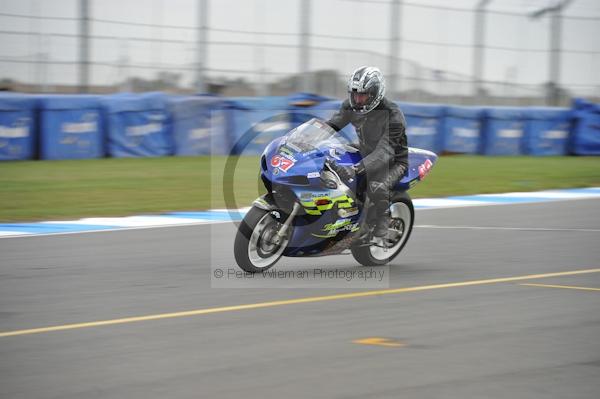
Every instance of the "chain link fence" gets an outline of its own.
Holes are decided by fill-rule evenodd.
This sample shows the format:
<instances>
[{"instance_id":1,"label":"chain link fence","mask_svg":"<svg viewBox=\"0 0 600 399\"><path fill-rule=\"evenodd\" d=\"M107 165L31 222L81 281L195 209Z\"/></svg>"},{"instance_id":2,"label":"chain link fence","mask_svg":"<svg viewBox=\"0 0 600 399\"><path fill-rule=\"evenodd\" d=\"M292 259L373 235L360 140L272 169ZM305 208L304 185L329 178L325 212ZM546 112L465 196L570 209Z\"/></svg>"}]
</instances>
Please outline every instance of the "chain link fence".
<instances>
[{"instance_id":1,"label":"chain link fence","mask_svg":"<svg viewBox=\"0 0 600 399\"><path fill-rule=\"evenodd\" d=\"M525 11L499 11L490 6L487 12L483 47L484 71L479 81L473 76L475 9L456 8L405 1L401 2L400 37L392 55L390 1L312 0L308 41L308 74L300 70L301 42L298 15L301 0L210 1L206 43L199 43L197 19L198 0L163 1L90 1L89 26L89 92L140 91L196 92L199 65L197 55L200 45L206 45L206 58L203 63L207 91L230 96L261 95L282 95L301 90L304 78L313 93L343 98L347 73L362 64L379 65L386 75L397 75L397 90L389 96L408 101L472 104L521 105L548 104L550 91L559 93L559 104L566 104L575 95L596 101L600 100L600 44L595 38L600 37L600 15L566 15L562 16L561 75L559 84L549 82L549 18L533 18ZM80 0L63 0L50 10L47 2L31 0L19 9L0 2L0 88L24 92L78 92L81 43ZM146 17L129 18L119 11L123 9L144 7ZM178 18L172 7L186 8L186 18ZM388 65L396 65L397 70L389 72Z\"/></svg>"}]
</instances>

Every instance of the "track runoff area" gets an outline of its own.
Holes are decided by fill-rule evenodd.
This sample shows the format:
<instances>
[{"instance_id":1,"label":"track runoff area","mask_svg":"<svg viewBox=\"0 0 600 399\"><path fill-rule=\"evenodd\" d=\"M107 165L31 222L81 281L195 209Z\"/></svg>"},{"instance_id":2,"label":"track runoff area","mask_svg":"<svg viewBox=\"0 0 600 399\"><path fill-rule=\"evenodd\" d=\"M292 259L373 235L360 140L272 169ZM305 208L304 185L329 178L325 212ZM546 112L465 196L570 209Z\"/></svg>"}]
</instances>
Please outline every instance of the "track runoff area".
<instances>
[{"instance_id":1,"label":"track runoff area","mask_svg":"<svg viewBox=\"0 0 600 399\"><path fill-rule=\"evenodd\" d=\"M0 397L234 397L298 397L458 398L473 397L500 398L597 398L600 364L600 199L591 197L497 206L467 206L416 210L416 226L407 248L390 266L376 269L386 275L382 285L344 285L348 281L290 282L290 274L278 281L241 288L218 283L214 270L235 268L231 247L236 225L225 223L0 239ZM276 269L301 273L317 269L333 271L345 277L365 270L348 255L307 259L283 258Z\"/></svg>"}]
</instances>

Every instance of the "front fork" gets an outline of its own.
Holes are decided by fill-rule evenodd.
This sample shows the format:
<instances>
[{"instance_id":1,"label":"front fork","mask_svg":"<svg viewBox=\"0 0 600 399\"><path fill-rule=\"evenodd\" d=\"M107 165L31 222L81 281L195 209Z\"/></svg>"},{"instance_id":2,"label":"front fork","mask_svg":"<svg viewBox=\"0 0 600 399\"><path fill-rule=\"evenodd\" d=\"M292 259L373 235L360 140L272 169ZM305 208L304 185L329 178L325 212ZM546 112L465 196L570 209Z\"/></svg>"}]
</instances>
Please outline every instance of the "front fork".
<instances>
[{"instance_id":1,"label":"front fork","mask_svg":"<svg viewBox=\"0 0 600 399\"><path fill-rule=\"evenodd\" d=\"M294 202L292 210L289 214L285 221L283 222L275 235L272 239L274 244L279 244L285 237L289 228L302 206L298 202ZM268 193L254 200L253 205L259 208L271 212L280 210L269 200Z\"/></svg>"},{"instance_id":2,"label":"front fork","mask_svg":"<svg viewBox=\"0 0 600 399\"><path fill-rule=\"evenodd\" d=\"M284 238L289 227L295 217L299 211L301 207L301 206L298 202L294 202L294 205L292 210L288 217L279 229L276 235L275 239L277 244Z\"/></svg>"}]
</instances>

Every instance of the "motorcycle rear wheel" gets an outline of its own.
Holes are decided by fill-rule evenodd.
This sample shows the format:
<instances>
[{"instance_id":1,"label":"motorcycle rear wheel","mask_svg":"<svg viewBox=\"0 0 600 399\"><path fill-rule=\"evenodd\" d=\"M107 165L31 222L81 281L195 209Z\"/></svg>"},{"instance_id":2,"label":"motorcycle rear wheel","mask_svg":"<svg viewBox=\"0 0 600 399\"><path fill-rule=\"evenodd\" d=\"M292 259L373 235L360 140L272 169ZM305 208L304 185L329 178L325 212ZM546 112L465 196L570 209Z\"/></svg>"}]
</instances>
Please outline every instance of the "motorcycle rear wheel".
<instances>
[{"instance_id":1,"label":"motorcycle rear wheel","mask_svg":"<svg viewBox=\"0 0 600 399\"><path fill-rule=\"evenodd\" d=\"M400 253L406 244L412 231L414 220L414 208L411 200L407 193L398 193L391 202L391 204L399 204L400 217L391 219L390 226L398 234L395 239L388 243L387 248L374 245L367 246L363 245L351 247L351 251L353 256L357 262L364 266L381 266L389 263Z\"/></svg>"}]
</instances>

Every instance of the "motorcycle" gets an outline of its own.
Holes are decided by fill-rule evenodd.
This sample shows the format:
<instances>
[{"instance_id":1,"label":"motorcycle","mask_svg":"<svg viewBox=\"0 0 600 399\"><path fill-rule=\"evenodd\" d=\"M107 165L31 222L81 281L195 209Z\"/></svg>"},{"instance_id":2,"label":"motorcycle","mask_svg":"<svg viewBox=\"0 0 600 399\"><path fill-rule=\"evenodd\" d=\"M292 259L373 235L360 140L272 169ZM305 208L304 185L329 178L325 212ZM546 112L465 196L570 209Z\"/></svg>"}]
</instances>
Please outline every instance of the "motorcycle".
<instances>
[{"instance_id":1,"label":"motorcycle","mask_svg":"<svg viewBox=\"0 0 600 399\"><path fill-rule=\"evenodd\" d=\"M366 176L358 176L345 182L336 174L334 162L338 165L355 165L362 159L357 147L321 120L314 118L269 143L260 157L261 178L267 193L255 200L239 225L234 244L234 256L239 267L249 273L262 272L272 267L282 256L293 257L321 256L351 253L357 262L366 266L387 264L401 252L410 237L414 221L414 207L407 190L426 177L437 159L437 155L429 151L409 147L409 169L394 188L388 211L390 222L387 235L382 238L372 236L374 217L373 207L365 193Z\"/></svg>"}]
</instances>

